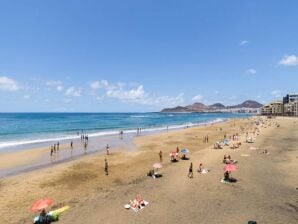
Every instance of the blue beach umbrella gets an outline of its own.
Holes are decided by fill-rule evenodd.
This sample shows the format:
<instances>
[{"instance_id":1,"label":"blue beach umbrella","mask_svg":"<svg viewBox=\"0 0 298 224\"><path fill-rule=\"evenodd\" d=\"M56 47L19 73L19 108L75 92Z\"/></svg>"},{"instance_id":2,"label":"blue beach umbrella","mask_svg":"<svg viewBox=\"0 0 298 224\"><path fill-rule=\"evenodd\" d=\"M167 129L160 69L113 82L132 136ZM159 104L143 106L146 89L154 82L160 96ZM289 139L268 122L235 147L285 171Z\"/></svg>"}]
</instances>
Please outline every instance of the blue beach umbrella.
<instances>
[{"instance_id":1,"label":"blue beach umbrella","mask_svg":"<svg viewBox=\"0 0 298 224\"><path fill-rule=\"evenodd\" d=\"M182 153L180 154L185 154L189 153L189 150L185 148L183 148L180 152Z\"/></svg>"}]
</instances>

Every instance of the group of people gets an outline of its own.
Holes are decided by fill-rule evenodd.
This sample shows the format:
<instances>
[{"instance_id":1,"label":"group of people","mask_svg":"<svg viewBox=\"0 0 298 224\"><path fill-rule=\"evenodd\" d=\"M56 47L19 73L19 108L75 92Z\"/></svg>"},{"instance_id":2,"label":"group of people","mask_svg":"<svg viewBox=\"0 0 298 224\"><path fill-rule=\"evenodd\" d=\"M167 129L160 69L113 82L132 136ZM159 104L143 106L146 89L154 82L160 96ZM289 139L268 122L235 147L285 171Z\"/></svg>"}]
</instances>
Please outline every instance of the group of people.
<instances>
[{"instance_id":1,"label":"group of people","mask_svg":"<svg viewBox=\"0 0 298 224\"><path fill-rule=\"evenodd\" d=\"M200 174L208 173L209 171L208 169L204 168L203 163L200 163L197 172ZM191 161L188 174L188 176L191 180L193 177L193 164Z\"/></svg>"},{"instance_id":2,"label":"group of people","mask_svg":"<svg viewBox=\"0 0 298 224\"><path fill-rule=\"evenodd\" d=\"M58 141L57 144L52 145L50 148L50 154L52 157L54 153L59 152L59 148L60 144Z\"/></svg>"}]
</instances>

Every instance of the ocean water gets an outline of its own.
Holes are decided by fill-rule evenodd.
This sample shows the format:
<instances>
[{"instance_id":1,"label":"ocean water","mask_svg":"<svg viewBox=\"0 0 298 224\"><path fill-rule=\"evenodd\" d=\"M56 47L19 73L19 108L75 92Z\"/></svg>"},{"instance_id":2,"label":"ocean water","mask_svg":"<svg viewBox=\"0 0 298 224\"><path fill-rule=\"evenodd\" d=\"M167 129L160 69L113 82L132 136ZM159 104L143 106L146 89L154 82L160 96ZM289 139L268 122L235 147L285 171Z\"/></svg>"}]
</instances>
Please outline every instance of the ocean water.
<instances>
[{"instance_id":1,"label":"ocean water","mask_svg":"<svg viewBox=\"0 0 298 224\"><path fill-rule=\"evenodd\" d=\"M250 115L242 114L220 113L0 113L0 149L29 144L39 143L80 138L81 133L87 134L91 137L97 136L114 135L118 134L121 129L126 133L135 133L137 128L142 128L142 132L151 132L169 129L175 129L190 126L223 121L229 118L240 117L247 117Z\"/></svg>"}]
</instances>

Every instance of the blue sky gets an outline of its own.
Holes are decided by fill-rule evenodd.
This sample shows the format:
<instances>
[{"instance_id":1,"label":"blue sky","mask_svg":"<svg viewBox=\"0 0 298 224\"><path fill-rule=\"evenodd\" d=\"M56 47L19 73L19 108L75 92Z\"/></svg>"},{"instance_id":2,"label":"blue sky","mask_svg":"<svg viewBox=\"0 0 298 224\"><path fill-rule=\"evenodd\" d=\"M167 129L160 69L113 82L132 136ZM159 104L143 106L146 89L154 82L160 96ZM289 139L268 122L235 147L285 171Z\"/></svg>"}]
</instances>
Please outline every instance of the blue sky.
<instances>
[{"instance_id":1,"label":"blue sky","mask_svg":"<svg viewBox=\"0 0 298 224\"><path fill-rule=\"evenodd\" d=\"M294 0L281 1L257 0L244 1L234 0L203 0L175 1L141 0L78 1L74 0L34 1L0 1L0 112L12 111L87 112L157 111L164 107L190 104L196 101L208 104L221 102L227 105L237 104L247 99L257 100L262 103L281 98L285 93L298 91L298 32L297 28L298 14L298 2Z\"/></svg>"}]
</instances>

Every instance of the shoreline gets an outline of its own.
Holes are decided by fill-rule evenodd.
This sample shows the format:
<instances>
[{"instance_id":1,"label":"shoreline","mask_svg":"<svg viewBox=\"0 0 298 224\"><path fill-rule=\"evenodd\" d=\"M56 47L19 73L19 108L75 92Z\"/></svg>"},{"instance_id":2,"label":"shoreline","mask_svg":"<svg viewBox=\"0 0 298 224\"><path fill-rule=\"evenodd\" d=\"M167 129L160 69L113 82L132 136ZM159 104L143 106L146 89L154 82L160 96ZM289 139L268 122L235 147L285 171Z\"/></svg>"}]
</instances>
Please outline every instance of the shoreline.
<instances>
[{"instance_id":1,"label":"shoreline","mask_svg":"<svg viewBox=\"0 0 298 224\"><path fill-rule=\"evenodd\" d=\"M171 128L162 127L158 129L145 129L138 135L135 130L124 134L123 139L120 139L118 134L102 136L95 136L89 135L88 148L86 151L82 150L83 146L81 138L73 139L75 145L74 150L70 150L69 143L67 145L64 140L60 142L60 149L58 154L58 158L49 157L50 147L48 144L53 142L46 142L41 145L29 148L25 147L20 150L9 152L0 152L0 178L11 176L53 166L66 162L73 161L90 154L105 154L105 147L108 143L113 150L120 151L124 150L129 151L136 148L134 143L135 139L140 137L166 133L198 127L205 127L210 125L224 123L234 119L246 119L244 118L233 118L219 119L217 118L211 121L189 125L172 126Z\"/></svg>"}]
</instances>

